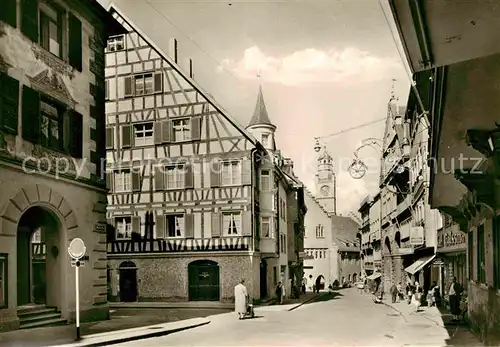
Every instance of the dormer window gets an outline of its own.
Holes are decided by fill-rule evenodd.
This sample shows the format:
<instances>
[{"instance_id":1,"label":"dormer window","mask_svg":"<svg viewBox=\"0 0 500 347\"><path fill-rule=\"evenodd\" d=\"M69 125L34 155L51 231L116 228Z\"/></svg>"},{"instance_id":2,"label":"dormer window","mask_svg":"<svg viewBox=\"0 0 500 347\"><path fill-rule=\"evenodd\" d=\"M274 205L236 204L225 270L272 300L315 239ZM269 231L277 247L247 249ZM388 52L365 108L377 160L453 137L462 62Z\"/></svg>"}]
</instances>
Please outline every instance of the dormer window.
<instances>
[{"instance_id":1,"label":"dormer window","mask_svg":"<svg viewBox=\"0 0 500 347\"><path fill-rule=\"evenodd\" d=\"M269 134L263 134L262 137L262 144L264 147L268 147L269 145Z\"/></svg>"},{"instance_id":2,"label":"dormer window","mask_svg":"<svg viewBox=\"0 0 500 347\"><path fill-rule=\"evenodd\" d=\"M124 45L125 40L124 39L124 35L119 35L121 36L116 36L109 39L107 49L108 47L108 51L112 52L122 50L125 48L125 43Z\"/></svg>"}]
</instances>

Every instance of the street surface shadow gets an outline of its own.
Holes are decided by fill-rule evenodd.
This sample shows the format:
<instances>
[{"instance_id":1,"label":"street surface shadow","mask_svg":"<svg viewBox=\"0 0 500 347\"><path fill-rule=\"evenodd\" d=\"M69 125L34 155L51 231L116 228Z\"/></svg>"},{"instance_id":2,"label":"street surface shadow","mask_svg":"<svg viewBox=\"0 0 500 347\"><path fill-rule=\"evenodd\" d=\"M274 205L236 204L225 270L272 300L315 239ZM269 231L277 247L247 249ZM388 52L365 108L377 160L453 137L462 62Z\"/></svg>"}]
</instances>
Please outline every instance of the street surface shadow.
<instances>
[{"instance_id":1,"label":"street surface shadow","mask_svg":"<svg viewBox=\"0 0 500 347\"><path fill-rule=\"evenodd\" d=\"M447 331L450 338L446 340L446 346L483 346L484 344L471 332L469 327L463 319L457 322L452 321L452 316L446 308L442 307L438 307L441 317L444 326Z\"/></svg>"},{"instance_id":2,"label":"street surface shadow","mask_svg":"<svg viewBox=\"0 0 500 347\"><path fill-rule=\"evenodd\" d=\"M315 297L311 300L305 303L304 304L304 305L321 302L324 302L337 299L343 296L341 293L337 292L332 292L330 293L323 293Z\"/></svg>"},{"instance_id":3,"label":"street surface shadow","mask_svg":"<svg viewBox=\"0 0 500 347\"><path fill-rule=\"evenodd\" d=\"M253 317L245 317L241 320L250 320L264 318L264 316L257 316L257 315Z\"/></svg>"}]
</instances>

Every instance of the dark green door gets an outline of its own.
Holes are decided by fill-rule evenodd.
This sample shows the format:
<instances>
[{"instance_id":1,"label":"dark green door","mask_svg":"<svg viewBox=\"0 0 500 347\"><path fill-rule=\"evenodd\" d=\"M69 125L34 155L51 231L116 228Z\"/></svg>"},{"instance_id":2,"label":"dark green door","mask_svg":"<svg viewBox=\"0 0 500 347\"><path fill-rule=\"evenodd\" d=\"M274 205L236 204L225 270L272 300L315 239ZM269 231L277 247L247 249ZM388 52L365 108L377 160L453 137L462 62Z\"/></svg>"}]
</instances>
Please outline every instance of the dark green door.
<instances>
[{"instance_id":1,"label":"dark green door","mask_svg":"<svg viewBox=\"0 0 500 347\"><path fill-rule=\"evenodd\" d=\"M28 232L20 231L17 234L17 305L20 306L28 304L31 302L30 278L31 274L30 263L30 235Z\"/></svg>"},{"instance_id":2,"label":"dark green door","mask_svg":"<svg viewBox=\"0 0 500 347\"><path fill-rule=\"evenodd\" d=\"M217 263L210 261L196 261L188 265L189 287L189 301L220 301L219 267Z\"/></svg>"}]
</instances>

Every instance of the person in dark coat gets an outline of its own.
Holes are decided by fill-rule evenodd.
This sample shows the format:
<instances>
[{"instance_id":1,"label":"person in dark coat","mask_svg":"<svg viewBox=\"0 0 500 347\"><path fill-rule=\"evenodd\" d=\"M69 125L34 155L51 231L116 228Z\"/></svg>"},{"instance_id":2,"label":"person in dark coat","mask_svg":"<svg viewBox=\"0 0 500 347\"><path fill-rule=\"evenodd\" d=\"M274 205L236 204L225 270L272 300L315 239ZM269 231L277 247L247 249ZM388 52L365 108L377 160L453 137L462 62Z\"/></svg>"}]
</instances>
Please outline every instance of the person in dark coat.
<instances>
[{"instance_id":1,"label":"person in dark coat","mask_svg":"<svg viewBox=\"0 0 500 347\"><path fill-rule=\"evenodd\" d=\"M320 288L321 284L321 277L319 277L316 279L315 286L316 293L319 293Z\"/></svg>"},{"instance_id":2,"label":"person in dark coat","mask_svg":"<svg viewBox=\"0 0 500 347\"><path fill-rule=\"evenodd\" d=\"M276 288L276 294L278 301L279 304L283 304L283 287L281 282L279 282Z\"/></svg>"},{"instance_id":3,"label":"person in dark coat","mask_svg":"<svg viewBox=\"0 0 500 347\"><path fill-rule=\"evenodd\" d=\"M397 296L398 294L397 286L394 284L393 284L390 289L391 296L392 300L392 303L396 303Z\"/></svg>"},{"instance_id":4,"label":"person in dark coat","mask_svg":"<svg viewBox=\"0 0 500 347\"><path fill-rule=\"evenodd\" d=\"M453 279L448 291L450 308L451 313L453 316L453 321L460 321L459 316L461 312L460 307L460 301L461 289L460 285L456 282L456 277L453 277Z\"/></svg>"}]
</instances>

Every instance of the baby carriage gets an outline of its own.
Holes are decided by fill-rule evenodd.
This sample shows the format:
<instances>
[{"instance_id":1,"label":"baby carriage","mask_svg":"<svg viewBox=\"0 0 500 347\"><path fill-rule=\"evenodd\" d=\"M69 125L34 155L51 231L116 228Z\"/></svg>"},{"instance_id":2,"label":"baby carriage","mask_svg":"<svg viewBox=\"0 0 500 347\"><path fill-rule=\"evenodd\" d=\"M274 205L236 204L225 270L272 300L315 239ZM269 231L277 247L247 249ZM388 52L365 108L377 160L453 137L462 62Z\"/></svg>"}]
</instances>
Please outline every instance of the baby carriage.
<instances>
[{"instance_id":1,"label":"baby carriage","mask_svg":"<svg viewBox=\"0 0 500 347\"><path fill-rule=\"evenodd\" d=\"M246 311L243 317L244 318L248 318L246 317L252 318L256 317L255 316L253 304L253 299L249 297L247 301L246 307Z\"/></svg>"}]
</instances>

